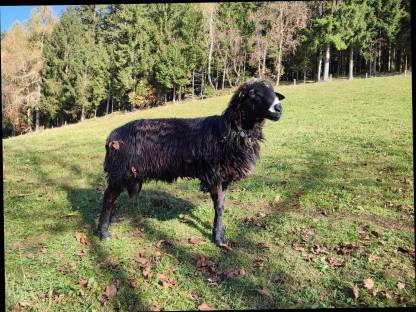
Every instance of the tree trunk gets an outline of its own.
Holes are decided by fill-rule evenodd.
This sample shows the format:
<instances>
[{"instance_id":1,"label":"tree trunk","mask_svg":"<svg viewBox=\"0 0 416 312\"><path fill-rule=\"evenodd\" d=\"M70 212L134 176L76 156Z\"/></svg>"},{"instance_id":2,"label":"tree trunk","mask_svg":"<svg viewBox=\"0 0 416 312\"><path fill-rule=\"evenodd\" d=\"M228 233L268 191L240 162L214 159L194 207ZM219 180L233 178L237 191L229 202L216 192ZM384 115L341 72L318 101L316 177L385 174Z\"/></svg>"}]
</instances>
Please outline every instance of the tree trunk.
<instances>
[{"instance_id":1,"label":"tree trunk","mask_svg":"<svg viewBox=\"0 0 416 312\"><path fill-rule=\"evenodd\" d=\"M35 116L36 114L35 119L36 117L35 126L35 131L38 131L40 127L40 110L38 106L36 106L35 109Z\"/></svg>"},{"instance_id":2,"label":"tree trunk","mask_svg":"<svg viewBox=\"0 0 416 312\"><path fill-rule=\"evenodd\" d=\"M321 78L322 62L322 53L320 50L318 57L318 61L317 78L317 82L320 82Z\"/></svg>"},{"instance_id":3,"label":"tree trunk","mask_svg":"<svg viewBox=\"0 0 416 312\"><path fill-rule=\"evenodd\" d=\"M176 101L176 87L174 83L173 88L173 102L175 105Z\"/></svg>"},{"instance_id":4,"label":"tree trunk","mask_svg":"<svg viewBox=\"0 0 416 312\"><path fill-rule=\"evenodd\" d=\"M349 78L347 79L352 80L353 78L353 64L354 66L353 61L353 47L351 44L350 48L349 63Z\"/></svg>"},{"instance_id":5,"label":"tree trunk","mask_svg":"<svg viewBox=\"0 0 416 312\"><path fill-rule=\"evenodd\" d=\"M378 70L381 74L382 71L381 64L381 47L379 43L378 50Z\"/></svg>"},{"instance_id":6,"label":"tree trunk","mask_svg":"<svg viewBox=\"0 0 416 312\"><path fill-rule=\"evenodd\" d=\"M81 122L85 120L85 113L84 106L82 106L81 115L81 119L80 120Z\"/></svg>"},{"instance_id":7,"label":"tree trunk","mask_svg":"<svg viewBox=\"0 0 416 312\"><path fill-rule=\"evenodd\" d=\"M213 33L214 29L213 28L213 20L214 8L211 12L210 16L209 27L209 36L210 42L208 60L208 80L212 88L214 89L214 86L211 79L211 62L213 49L214 39Z\"/></svg>"},{"instance_id":8,"label":"tree trunk","mask_svg":"<svg viewBox=\"0 0 416 312\"><path fill-rule=\"evenodd\" d=\"M191 95L192 99L194 99L195 89L195 68L192 72L192 97Z\"/></svg>"},{"instance_id":9,"label":"tree trunk","mask_svg":"<svg viewBox=\"0 0 416 312\"><path fill-rule=\"evenodd\" d=\"M304 70L303 73L303 78L305 84L306 82L306 70Z\"/></svg>"},{"instance_id":10,"label":"tree trunk","mask_svg":"<svg viewBox=\"0 0 416 312\"><path fill-rule=\"evenodd\" d=\"M224 62L223 68L222 83L222 89L224 89L225 84L225 80L226 64L226 59Z\"/></svg>"},{"instance_id":11,"label":"tree trunk","mask_svg":"<svg viewBox=\"0 0 416 312\"><path fill-rule=\"evenodd\" d=\"M182 99L182 87L180 84L179 88L179 92L178 99L180 103Z\"/></svg>"},{"instance_id":12,"label":"tree trunk","mask_svg":"<svg viewBox=\"0 0 416 312\"><path fill-rule=\"evenodd\" d=\"M95 108L94 111L94 118L98 117L97 116L97 108Z\"/></svg>"},{"instance_id":13,"label":"tree trunk","mask_svg":"<svg viewBox=\"0 0 416 312\"><path fill-rule=\"evenodd\" d=\"M369 63L369 75L371 78L372 72L372 61L371 56L368 63Z\"/></svg>"},{"instance_id":14,"label":"tree trunk","mask_svg":"<svg viewBox=\"0 0 416 312\"><path fill-rule=\"evenodd\" d=\"M389 45L388 52L388 64L387 62L388 69L387 67L388 72L391 72L391 45Z\"/></svg>"},{"instance_id":15,"label":"tree trunk","mask_svg":"<svg viewBox=\"0 0 416 312\"><path fill-rule=\"evenodd\" d=\"M108 115L109 111L110 96L110 92L107 97L106 110L106 115Z\"/></svg>"},{"instance_id":16,"label":"tree trunk","mask_svg":"<svg viewBox=\"0 0 416 312\"><path fill-rule=\"evenodd\" d=\"M278 54L277 65L277 72L276 85L279 85L280 81L281 71L281 67L282 53L282 49L283 39L282 37L280 38Z\"/></svg>"},{"instance_id":17,"label":"tree trunk","mask_svg":"<svg viewBox=\"0 0 416 312\"><path fill-rule=\"evenodd\" d=\"M200 97L203 98L203 92L205 85L205 68L203 68L202 78L201 83L200 93Z\"/></svg>"},{"instance_id":18,"label":"tree trunk","mask_svg":"<svg viewBox=\"0 0 416 312\"><path fill-rule=\"evenodd\" d=\"M330 44L328 43L326 47L325 57L324 70L324 81L329 81L329 74L330 56Z\"/></svg>"},{"instance_id":19,"label":"tree trunk","mask_svg":"<svg viewBox=\"0 0 416 312\"><path fill-rule=\"evenodd\" d=\"M32 124L31 119L31 109L29 106L27 109L27 123L29 128L29 132L30 132L32 131L31 122Z\"/></svg>"},{"instance_id":20,"label":"tree trunk","mask_svg":"<svg viewBox=\"0 0 416 312\"><path fill-rule=\"evenodd\" d=\"M263 79L265 76L266 63L267 49L267 43L266 43L263 54L262 75Z\"/></svg>"}]
</instances>

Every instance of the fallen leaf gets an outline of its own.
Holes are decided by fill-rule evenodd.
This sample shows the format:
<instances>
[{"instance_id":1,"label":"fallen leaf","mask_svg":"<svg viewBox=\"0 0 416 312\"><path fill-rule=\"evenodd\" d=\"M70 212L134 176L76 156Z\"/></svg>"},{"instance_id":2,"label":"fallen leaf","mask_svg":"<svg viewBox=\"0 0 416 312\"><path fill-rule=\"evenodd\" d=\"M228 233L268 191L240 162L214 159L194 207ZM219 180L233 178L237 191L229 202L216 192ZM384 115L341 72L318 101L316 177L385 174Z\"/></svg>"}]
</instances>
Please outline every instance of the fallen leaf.
<instances>
[{"instance_id":1,"label":"fallen leaf","mask_svg":"<svg viewBox=\"0 0 416 312\"><path fill-rule=\"evenodd\" d=\"M292 248L297 251L304 251L304 247L303 247L297 243L295 242L293 243L292 244Z\"/></svg>"},{"instance_id":2,"label":"fallen leaf","mask_svg":"<svg viewBox=\"0 0 416 312\"><path fill-rule=\"evenodd\" d=\"M398 289L404 289L405 288L405 284L401 282L398 282L397 285Z\"/></svg>"},{"instance_id":3,"label":"fallen leaf","mask_svg":"<svg viewBox=\"0 0 416 312\"><path fill-rule=\"evenodd\" d=\"M370 232L372 233L371 234L376 237L380 237L380 233L374 230Z\"/></svg>"},{"instance_id":4,"label":"fallen leaf","mask_svg":"<svg viewBox=\"0 0 416 312\"><path fill-rule=\"evenodd\" d=\"M160 256L161 258L162 254L160 251L156 250L155 253L155 257L159 258Z\"/></svg>"},{"instance_id":5,"label":"fallen leaf","mask_svg":"<svg viewBox=\"0 0 416 312\"><path fill-rule=\"evenodd\" d=\"M133 289L137 287L137 285L135 281L131 281L130 285L130 289L131 288Z\"/></svg>"},{"instance_id":6,"label":"fallen leaf","mask_svg":"<svg viewBox=\"0 0 416 312\"><path fill-rule=\"evenodd\" d=\"M234 249L232 247L226 244L221 244L220 246L221 248L226 250L227 251L231 251Z\"/></svg>"},{"instance_id":7,"label":"fallen leaf","mask_svg":"<svg viewBox=\"0 0 416 312\"><path fill-rule=\"evenodd\" d=\"M171 280L166 276L163 274L157 274L157 278L162 284L164 288L171 288L175 286L177 284Z\"/></svg>"},{"instance_id":8,"label":"fallen leaf","mask_svg":"<svg viewBox=\"0 0 416 312\"><path fill-rule=\"evenodd\" d=\"M85 234L79 233L81 232L76 231L75 234L76 240L83 244L89 244L89 242Z\"/></svg>"},{"instance_id":9,"label":"fallen leaf","mask_svg":"<svg viewBox=\"0 0 416 312\"><path fill-rule=\"evenodd\" d=\"M379 289L377 288L375 288L372 290L372 294L375 298L376 296L379 291Z\"/></svg>"},{"instance_id":10,"label":"fallen leaf","mask_svg":"<svg viewBox=\"0 0 416 312\"><path fill-rule=\"evenodd\" d=\"M142 275L146 278L148 278L150 274L150 272L145 269L142 270Z\"/></svg>"},{"instance_id":11,"label":"fallen leaf","mask_svg":"<svg viewBox=\"0 0 416 312\"><path fill-rule=\"evenodd\" d=\"M313 229L308 229L301 237L302 241L306 242L309 238L311 236L315 234L315 230Z\"/></svg>"},{"instance_id":12,"label":"fallen leaf","mask_svg":"<svg viewBox=\"0 0 416 312\"><path fill-rule=\"evenodd\" d=\"M265 249L270 249L270 246L265 242L260 242L256 245L260 248Z\"/></svg>"},{"instance_id":13,"label":"fallen leaf","mask_svg":"<svg viewBox=\"0 0 416 312\"><path fill-rule=\"evenodd\" d=\"M407 253L413 256L414 258L415 256L415 250L407 246L403 247L399 247L398 250L399 251L405 253Z\"/></svg>"},{"instance_id":14,"label":"fallen leaf","mask_svg":"<svg viewBox=\"0 0 416 312\"><path fill-rule=\"evenodd\" d=\"M104 261L100 263L100 267L105 268L116 268L119 264L119 258L116 256L110 256Z\"/></svg>"},{"instance_id":15,"label":"fallen leaf","mask_svg":"<svg viewBox=\"0 0 416 312\"><path fill-rule=\"evenodd\" d=\"M198 310L201 311L210 311L215 310L215 309L211 307L207 304L206 303L202 303L202 304L198 306Z\"/></svg>"},{"instance_id":16,"label":"fallen leaf","mask_svg":"<svg viewBox=\"0 0 416 312\"><path fill-rule=\"evenodd\" d=\"M141 229L137 229L133 231L133 237L137 238L142 236L144 233L144 228L139 228Z\"/></svg>"},{"instance_id":17,"label":"fallen leaf","mask_svg":"<svg viewBox=\"0 0 416 312\"><path fill-rule=\"evenodd\" d=\"M253 224L255 221L254 217L252 216L248 217L245 217L243 220L244 223L249 224Z\"/></svg>"},{"instance_id":18,"label":"fallen leaf","mask_svg":"<svg viewBox=\"0 0 416 312\"><path fill-rule=\"evenodd\" d=\"M189 238L188 241L190 244L195 245L199 244L201 240L201 238L196 236L193 236Z\"/></svg>"},{"instance_id":19,"label":"fallen leaf","mask_svg":"<svg viewBox=\"0 0 416 312\"><path fill-rule=\"evenodd\" d=\"M83 287L87 286L88 282L88 280L83 280L83 279L79 281L79 285Z\"/></svg>"},{"instance_id":20,"label":"fallen leaf","mask_svg":"<svg viewBox=\"0 0 416 312\"><path fill-rule=\"evenodd\" d=\"M242 277L246 274L244 269L242 268L232 268L222 273L225 278L228 279Z\"/></svg>"},{"instance_id":21,"label":"fallen leaf","mask_svg":"<svg viewBox=\"0 0 416 312\"><path fill-rule=\"evenodd\" d=\"M314 245L311 250L312 253L316 255L323 253L323 254L327 254L329 252L327 252L325 247L322 247L318 245Z\"/></svg>"},{"instance_id":22,"label":"fallen leaf","mask_svg":"<svg viewBox=\"0 0 416 312\"><path fill-rule=\"evenodd\" d=\"M182 222L186 222L189 221L189 216L185 214L180 214L179 216L179 220Z\"/></svg>"},{"instance_id":23,"label":"fallen leaf","mask_svg":"<svg viewBox=\"0 0 416 312\"><path fill-rule=\"evenodd\" d=\"M267 298L272 299L272 297L270 293L266 288L262 287L260 288L256 288L256 291L262 295L263 297Z\"/></svg>"},{"instance_id":24,"label":"fallen leaf","mask_svg":"<svg viewBox=\"0 0 416 312\"><path fill-rule=\"evenodd\" d=\"M264 265L263 264L269 259L265 256L260 256L256 257L256 258L254 262L254 266L256 267L260 267Z\"/></svg>"},{"instance_id":25,"label":"fallen leaf","mask_svg":"<svg viewBox=\"0 0 416 312\"><path fill-rule=\"evenodd\" d=\"M354 296L355 299L358 299L359 295L359 288L354 284L352 287L352 292Z\"/></svg>"},{"instance_id":26,"label":"fallen leaf","mask_svg":"<svg viewBox=\"0 0 416 312\"><path fill-rule=\"evenodd\" d=\"M258 211L257 216L262 218L266 217L266 214L263 212L259 212Z\"/></svg>"},{"instance_id":27,"label":"fallen leaf","mask_svg":"<svg viewBox=\"0 0 416 312\"><path fill-rule=\"evenodd\" d=\"M81 250L75 252L74 255L81 257L85 255L86 251L85 253L85 250L81 249Z\"/></svg>"},{"instance_id":28,"label":"fallen leaf","mask_svg":"<svg viewBox=\"0 0 416 312\"><path fill-rule=\"evenodd\" d=\"M116 295L117 293L117 288L115 284L113 283L111 283L106 287L105 292L105 296L109 299L110 299Z\"/></svg>"},{"instance_id":29,"label":"fallen leaf","mask_svg":"<svg viewBox=\"0 0 416 312\"><path fill-rule=\"evenodd\" d=\"M370 278L365 279L363 281L364 287L368 289L372 289L374 286L374 281Z\"/></svg>"},{"instance_id":30,"label":"fallen leaf","mask_svg":"<svg viewBox=\"0 0 416 312\"><path fill-rule=\"evenodd\" d=\"M384 296L388 299L391 300L392 300L392 295L388 292L387 291L383 291Z\"/></svg>"},{"instance_id":31,"label":"fallen leaf","mask_svg":"<svg viewBox=\"0 0 416 312\"><path fill-rule=\"evenodd\" d=\"M345 261L342 259L341 259L334 257L330 257L326 259L327 263L328 263L332 266L338 267L343 265Z\"/></svg>"},{"instance_id":32,"label":"fallen leaf","mask_svg":"<svg viewBox=\"0 0 416 312\"><path fill-rule=\"evenodd\" d=\"M144 256L142 253L139 253L139 254L133 257L132 261L140 264L141 265L146 266L144 265L148 264L149 260L145 257Z\"/></svg>"},{"instance_id":33,"label":"fallen leaf","mask_svg":"<svg viewBox=\"0 0 416 312\"><path fill-rule=\"evenodd\" d=\"M374 255L369 255L368 257L368 261L371 262L376 262L379 258L378 256Z\"/></svg>"},{"instance_id":34,"label":"fallen leaf","mask_svg":"<svg viewBox=\"0 0 416 312\"><path fill-rule=\"evenodd\" d=\"M22 301L13 306L13 308L9 311L12 312L18 312L26 310L28 308L29 308L33 307L32 303L26 301Z\"/></svg>"},{"instance_id":35,"label":"fallen leaf","mask_svg":"<svg viewBox=\"0 0 416 312\"><path fill-rule=\"evenodd\" d=\"M353 252L356 250L356 246L355 246L350 243L345 243L347 244L343 244L338 247L338 253L343 255L352 253Z\"/></svg>"}]
</instances>

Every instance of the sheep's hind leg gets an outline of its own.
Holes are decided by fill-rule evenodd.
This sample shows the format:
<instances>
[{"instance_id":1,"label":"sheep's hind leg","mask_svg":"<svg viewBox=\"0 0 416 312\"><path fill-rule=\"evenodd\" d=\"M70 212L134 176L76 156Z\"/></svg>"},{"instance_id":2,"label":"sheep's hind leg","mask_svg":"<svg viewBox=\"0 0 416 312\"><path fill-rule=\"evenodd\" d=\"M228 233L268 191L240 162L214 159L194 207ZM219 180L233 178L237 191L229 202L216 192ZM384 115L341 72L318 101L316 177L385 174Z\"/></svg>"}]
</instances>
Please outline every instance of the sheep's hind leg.
<instances>
[{"instance_id":1,"label":"sheep's hind leg","mask_svg":"<svg viewBox=\"0 0 416 312\"><path fill-rule=\"evenodd\" d=\"M142 181L138 182L136 182L131 184L127 186L127 190L130 198L135 199L137 198L139 193L140 193L142 185ZM119 222L118 221L116 210L116 206L114 204L113 207L111 211L110 221L110 225L115 225Z\"/></svg>"},{"instance_id":2,"label":"sheep's hind leg","mask_svg":"<svg viewBox=\"0 0 416 312\"><path fill-rule=\"evenodd\" d=\"M213 187L211 191L211 197L213 201L215 213L214 221L213 234L213 238L214 242L217 246L221 246L225 245L224 238L224 227L222 221L222 216L224 208L225 191L223 189L221 185Z\"/></svg>"},{"instance_id":3,"label":"sheep's hind leg","mask_svg":"<svg viewBox=\"0 0 416 312\"><path fill-rule=\"evenodd\" d=\"M99 231L100 239L105 240L110 239L111 236L108 230L109 225L110 221L110 218L114 209L114 202L120 194L122 192L118 189L112 189L108 186L104 193L103 206L102 211L100 216L98 229Z\"/></svg>"}]
</instances>

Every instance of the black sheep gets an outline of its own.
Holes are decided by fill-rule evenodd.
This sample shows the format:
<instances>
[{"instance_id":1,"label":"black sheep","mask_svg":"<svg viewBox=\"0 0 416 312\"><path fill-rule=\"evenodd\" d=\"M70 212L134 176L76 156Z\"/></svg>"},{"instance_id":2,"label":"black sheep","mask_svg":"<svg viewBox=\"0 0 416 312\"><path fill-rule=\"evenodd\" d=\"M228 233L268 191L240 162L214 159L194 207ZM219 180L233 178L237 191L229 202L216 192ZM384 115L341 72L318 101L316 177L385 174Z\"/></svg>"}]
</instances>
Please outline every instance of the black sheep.
<instances>
[{"instance_id":1,"label":"black sheep","mask_svg":"<svg viewBox=\"0 0 416 312\"><path fill-rule=\"evenodd\" d=\"M201 191L210 192L214 205L215 213L213 233L213 241L219 246L224 244L224 231L222 220L225 192L230 182L244 179L254 167L259 154L259 142L263 139L262 130L265 118L278 121L283 111L280 101L285 96L274 92L271 84L265 80L252 78L240 86L233 96L227 108L221 116L211 116L203 118L182 119L176 118L134 120L112 131L106 142L106 152L104 170L107 174L108 185L105 191L102 211L99 222L100 239L109 239L108 226L116 222L114 202L121 192L126 188L130 197L136 197L140 191L144 180L157 180L172 182L180 177L197 178L201 181Z\"/></svg>"}]
</instances>

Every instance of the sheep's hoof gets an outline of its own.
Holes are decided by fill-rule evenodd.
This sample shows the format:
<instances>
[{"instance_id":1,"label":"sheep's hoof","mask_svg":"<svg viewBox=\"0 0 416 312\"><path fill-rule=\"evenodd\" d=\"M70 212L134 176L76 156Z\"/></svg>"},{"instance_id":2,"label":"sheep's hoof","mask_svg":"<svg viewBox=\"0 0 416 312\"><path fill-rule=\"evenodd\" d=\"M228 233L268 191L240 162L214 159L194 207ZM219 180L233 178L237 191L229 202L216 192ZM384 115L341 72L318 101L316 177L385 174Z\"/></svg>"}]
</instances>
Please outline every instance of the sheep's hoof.
<instances>
[{"instance_id":1,"label":"sheep's hoof","mask_svg":"<svg viewBox=\"0 0 416 312\"><path fill-rule=\"evenodd\" d=\"M102 232L100 230L100 239L103 240L110 240L111 238L111 236L109 232L108 231Z\"/></svg>"},{"instance_id":2,"label":"sheep's hoof","mask_svg":"<svg viewBox=\"0 0 416 312\"><path fill-rule=\"evenodd\" d=\"M118 220L116 216L113 216L112 218L111 216L110 223L108 224L112 225L116 225L118 222Z\"/></svg>"}]
</instances>

